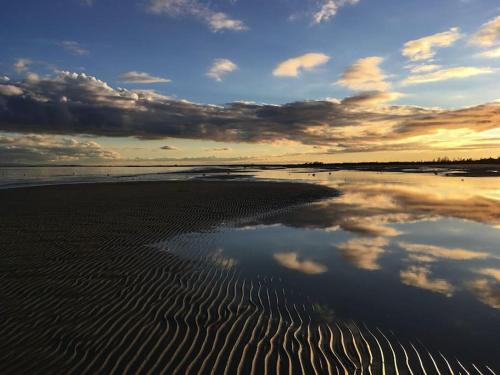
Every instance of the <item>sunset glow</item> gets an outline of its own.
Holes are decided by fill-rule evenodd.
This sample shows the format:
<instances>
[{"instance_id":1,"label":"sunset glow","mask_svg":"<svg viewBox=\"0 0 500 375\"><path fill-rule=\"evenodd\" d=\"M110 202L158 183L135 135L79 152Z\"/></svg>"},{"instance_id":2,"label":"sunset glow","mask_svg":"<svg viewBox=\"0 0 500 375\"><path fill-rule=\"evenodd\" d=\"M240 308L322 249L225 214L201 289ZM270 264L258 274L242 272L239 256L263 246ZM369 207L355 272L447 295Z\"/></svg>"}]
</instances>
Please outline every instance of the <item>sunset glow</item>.
<instances>
[{"instance_id":1,"label":"sunset glow","mask_svg":"<svg viewBox=\"0 0 500 375\"><path fill-rule=\"evenodd\" d=\"M155 164L383 161L429 160L440 157L459 158L499 157L500 153L500 59L500 17L496 0L457 1L365 1L226 1L208 2L203 0L91 1L72 0L62 3L8 3L0 16L2 47L0 58L0 155L3 163Z\"/></svg>"}]
</instances>

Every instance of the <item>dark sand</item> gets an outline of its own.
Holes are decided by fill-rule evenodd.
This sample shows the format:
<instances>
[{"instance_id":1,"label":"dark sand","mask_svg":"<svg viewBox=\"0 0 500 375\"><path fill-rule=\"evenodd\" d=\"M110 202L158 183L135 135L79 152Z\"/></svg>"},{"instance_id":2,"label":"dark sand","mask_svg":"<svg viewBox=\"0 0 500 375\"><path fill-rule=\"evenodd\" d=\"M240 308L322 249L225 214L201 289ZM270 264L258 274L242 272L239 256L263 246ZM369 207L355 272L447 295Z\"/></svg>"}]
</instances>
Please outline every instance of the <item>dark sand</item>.
<instances>
[{"instance_id":1,"label":"dark sand","mask_svg":"<svg viewBox=\"0 0 500 375\"><path fill-rule=\"evenodd\" d=\"M209 230L222 223L332 196L335 192L325 187L294 183L193 181L189 182L135 182L114 184L86 184L24 188L0 191L0 374L36 373L56 374L83 373L224 373L224 369L233 373L262 372L275 365L274 353L266 357L268 343L255 333L258 345L245 345L251 338L236 334L237 330L248 329L267 316L268 326L278 322L261 302L257 306L254 300L261 297L261 285L245 285L232 270L200 263L147 245L187 232ZM276 338L269 337L272 347ZM292 361L298 365L300 358Z\"/></svg>"},{"instance_id":2,"label":"dark sand","mask_svg":"<svg viewBox=\"0 0 500 375\"><path fill-rule=\"evenodd\" d=\"M297 374L391 374L450 373L479 373L474 364L462 362L435 351L431 353L417 343L401 342L390 333L351 322L343 322L306 298L298 297L279 277L242 274L237 265L217 251L210 253L209 231L224 223L248 224L273 213L285 213L291 210L297 215L304 215L302 204L336 195L336 191L320 186L296 183L215 181L191 181L187 182L140 182L34 187L0 191L0 374ZM491 373L487 367L481 366L482 374ZM191 238L189 232L201 232Z\"/></svg>"}]
</instances>

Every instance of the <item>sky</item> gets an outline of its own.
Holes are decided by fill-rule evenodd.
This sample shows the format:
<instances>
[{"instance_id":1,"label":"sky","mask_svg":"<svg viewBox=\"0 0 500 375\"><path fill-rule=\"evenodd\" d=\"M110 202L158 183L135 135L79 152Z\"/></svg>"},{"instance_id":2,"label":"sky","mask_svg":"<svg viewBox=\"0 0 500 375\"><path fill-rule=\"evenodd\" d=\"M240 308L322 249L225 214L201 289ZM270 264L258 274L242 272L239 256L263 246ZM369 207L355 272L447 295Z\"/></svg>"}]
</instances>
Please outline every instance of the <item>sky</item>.
<instances>
[{"instance_id":1,"label":"sky","mask_svg":"<svg viewBox=\"0 0 500 375\"><path fill-rule=\"evenodd\" d=\"M500 156L500 5L497 0L62 0L41 1L25 0L2 4L0 24L0 163L113 164L257 163L425 160L446 156L451 158Z\"/></svg>"}]
</instances>

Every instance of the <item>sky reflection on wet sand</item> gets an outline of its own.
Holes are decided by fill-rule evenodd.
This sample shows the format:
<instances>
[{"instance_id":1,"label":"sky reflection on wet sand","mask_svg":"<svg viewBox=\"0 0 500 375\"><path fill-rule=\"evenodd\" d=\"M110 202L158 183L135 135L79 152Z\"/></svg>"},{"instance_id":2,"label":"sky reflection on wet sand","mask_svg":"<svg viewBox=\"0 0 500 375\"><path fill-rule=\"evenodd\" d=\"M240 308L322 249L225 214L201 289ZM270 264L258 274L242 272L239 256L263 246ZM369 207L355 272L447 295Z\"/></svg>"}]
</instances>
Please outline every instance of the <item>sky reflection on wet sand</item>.
<instances>
[{"instance_id":1,"label":"sky reflection on wet sand","mask_svg":"<svg viewBox=\"0 0 500 375\"><path fill-rule=\"evenodd\" d=\"M317 304L341 319L358 321L394 332L397 337L412 340L418 340L450 354L497 364L498 331L494 327L500 327L500 228L499 179L461 179L426 175L350 172L304 174L281 170L258 173L258 177L312 180L337 188L342 194L338 197L220 230L212 235L211 242L220 256L225 257L230 264L237 264L242 273L249 277L261 276L282 278L286 287L300 295L303 303Z\"/></svg>"}]
</instances>

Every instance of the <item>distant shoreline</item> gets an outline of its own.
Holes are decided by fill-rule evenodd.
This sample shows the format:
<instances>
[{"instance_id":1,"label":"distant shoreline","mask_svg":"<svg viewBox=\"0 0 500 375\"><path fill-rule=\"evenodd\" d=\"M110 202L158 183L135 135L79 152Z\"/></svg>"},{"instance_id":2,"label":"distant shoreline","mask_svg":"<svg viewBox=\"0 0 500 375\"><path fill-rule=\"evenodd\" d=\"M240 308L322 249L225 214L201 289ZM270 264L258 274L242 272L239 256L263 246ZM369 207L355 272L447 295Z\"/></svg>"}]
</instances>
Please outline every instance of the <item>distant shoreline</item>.
<instances>
[{"instance_id":1,"label":"distant shoreline","mask_svg":"<svg viewBox=\"0 0 500 375\"><path fill-rule=\"evenodd\" d=\"M184 164L186 165L172 164L130 165L76 165L69 164L59 165L29 165L25 164L21 165L0 165L0 168L197 168L207 168L206 173L216 173L216 168L226 168L259 169L263 170L270 169L283 169L287 168L296 169L314 169L318 171L361 171L384 172L419 173L432 173L438 175L461 177L500 177L500 159L494 159L489 159L462 161L450 161L396 162L371 162L349 163L324 163L318 162L294 164Z\"/></svg>"}]
</instances>

